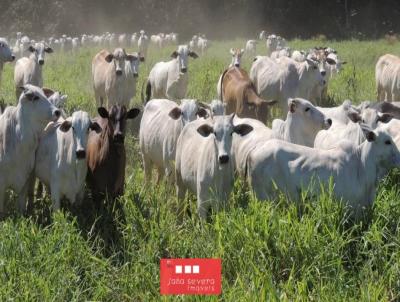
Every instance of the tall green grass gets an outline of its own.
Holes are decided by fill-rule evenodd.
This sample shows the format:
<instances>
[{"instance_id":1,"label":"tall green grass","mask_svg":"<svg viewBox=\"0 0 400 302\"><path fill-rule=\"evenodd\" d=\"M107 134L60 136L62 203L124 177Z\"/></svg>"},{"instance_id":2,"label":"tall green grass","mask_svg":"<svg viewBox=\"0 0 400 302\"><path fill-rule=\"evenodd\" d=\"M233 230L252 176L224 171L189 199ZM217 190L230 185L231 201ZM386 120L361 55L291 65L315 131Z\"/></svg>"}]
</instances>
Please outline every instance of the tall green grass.
<instances>
[{"instance_id":1,"label":"tall green grass","mask_svg":"<svg viewBox=\"0 0 400 302\"><path fill-rule=\"evenodd\" d=\"M10 216L0 224L0 300L33 301L157 301L161 300L196 301L272 301L276 300L297 301L394 301L400 299L400 211L398 177L395 173L381 183L374 207L367 217L356 224L349 223L347 211L327 193L297 205L291 204L282 197L275 203L256 201L238 180L227 209L213 215L208 223L197 218L195 197L188 198L188 214L178 222L174 189L163 184L143 187L143 174L137 143L131 135L127 139L128 160L125 195L117 202L120 206L98 215L88 210L81 210L68 207L59 213L49 214L50 201L46 200L37 204L33 216L26 219L14 213L15 203L9 201ZM400 54L400 45L389 45L384 41L361 42L357 41L336 42L304 41L295 40L290 43L294 48L303 49L325 44L336 48L343 59L349 62L341 74L330 83L329 94L337 104L348 97L356 103L375 97L374 68L377 58L387 52ZM221 257L223 262L223 293L221 297L160 297L159 292L159 260L165 257ZM91 85L91 59L97 50L82 50L76 55L53 54L48 56L44 69L45 86L60 90L69 95L67 110L85 109L94 115L96 111ZM191 61L189 66L190 78L188 96L208 101L216 97L216 85L219 75L230 62L229 47L243 47L244 41L214 42L207 55ZM161 59L168 60L172 47L159 51L151 50L145 64L141 65L137 96L133 103L140 105L140 88L152 65ZM0 90L0 99L10 104L16 103L12 79L14 66L7 64ZM245 58L244 65L247 70L250 66L253 58ZM259 44L259 53L265 48Z\"/></svg>"}]
</instances>

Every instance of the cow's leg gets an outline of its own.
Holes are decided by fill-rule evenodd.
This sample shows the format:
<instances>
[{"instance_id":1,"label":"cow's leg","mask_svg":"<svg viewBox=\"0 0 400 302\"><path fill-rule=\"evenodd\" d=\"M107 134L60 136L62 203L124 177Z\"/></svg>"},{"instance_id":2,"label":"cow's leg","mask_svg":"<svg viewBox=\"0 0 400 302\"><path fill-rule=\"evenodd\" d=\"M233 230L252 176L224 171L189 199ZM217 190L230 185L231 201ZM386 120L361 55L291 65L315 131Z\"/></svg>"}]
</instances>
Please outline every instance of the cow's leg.
<instances>
[{"instance_id":1,"label":"cow's leg","mask_svg":"<svg viewBox=\"0 0 400 302\"><path fill-rule=\"evenodd\" d=\"M31 173L22 188L20 192L18 192L18 209L20 214L26 214L26 206L27 196L30 189L32 185L32 182L34 182L34 175L35 174Z\"/></svg>"},{"instance_id":2,"label":"cow's leg","mask_svg":"<svg viewBox=\"0 0 400 302\"><path fill-rule=\"evenodd\" d=\"M53 211L57 211L60 210L61 204L61 198L60 193L59 186L56 181L53 181L50 185L51 199L52 201Z\"/></svg>"},{"instance_id":3,"label":"cow's leg","mask_svg":"<svg viewBox=\"0 0 400 302\"><path fill-rule=\"evenodd\" d=\"M163 178L164 174L165 173L163 169L159 167L157 167L157 184L160 184Z\"/></svg>"},{"instance_id":4,"label":"cow's leg","mask_svg":"<svg viewBox=\"0 0 400 302\"><path fill-rule=\"evenodd\" d=\"M381 85L378 84L377 87L377 98L378 102L384 101L385 99L385 94L384 90L383 90Z\"/></svg>"},{"instance_id":5,"label":"cow's leg","mask_svg":"<svg viewBox=\"0 0 400 302\"><path fill-rule=\"evenodd\" d=\"M32 214L33 213L34 203L34 192L36 181L36 179L33 174L32 176L29 180L28 195L28 201L27 210L28 214Z\"/></svg>"},{"instance_id":6,"label":"cow's leg","mask_svg":"<svg viewBox=\"0 0 400 302\"><path fill-rule=\"evenodd\" d=\"M210 205L209 207L210 198L210 194L208 194L209 186L205 186L205 185L202 187L197 186L197 198L198 214L201 219L207 219L208 209L209 211Z\"/></svg>"},{"instance_id":7,"label":"cow's leg","mask_svg":"<svg viewBox=\"0 0 400 302\"><path fill-rule=\"evenodd\" d=\"M151 182L152 171L153 165L150 159L147 159L146 156L142 156L143 162L144 173L145 179L145 184L150 184Z\"/></svg>"}]
</instances>

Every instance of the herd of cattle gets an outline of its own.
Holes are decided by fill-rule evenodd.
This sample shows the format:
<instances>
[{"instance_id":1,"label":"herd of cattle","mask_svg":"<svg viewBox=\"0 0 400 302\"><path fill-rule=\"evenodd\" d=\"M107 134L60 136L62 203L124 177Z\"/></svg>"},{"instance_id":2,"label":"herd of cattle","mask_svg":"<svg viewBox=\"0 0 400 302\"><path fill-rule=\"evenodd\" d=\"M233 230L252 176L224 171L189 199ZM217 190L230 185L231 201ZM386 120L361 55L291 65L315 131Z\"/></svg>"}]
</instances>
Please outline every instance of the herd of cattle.
<instances>
[{"instance_id":1,"label":"herd of cattle","mask_svg":"<svg viewBox=\"0 0 400 302\"><path fill-rule=\"evenodd\" d=\"M139 138L146 184L151 184L153 168L157 168L158 182L165 177L168 184L175 184L180 206L188 190L197 195L198 214L205 219L211 208L218 209L224 206L229 198L235 177L243 178L259 200L273 200L282 192L293 201L299 200L305 188L311 195L319 195L322 185L333 181L333 194L351 207L356 216L373 204L379 180L400 164L400 58L389 54L382 56L376 65L377 102L363 102L357 107L347 100L337 107L318 107L325 98L329 80L338 74L345 63L334 49L327 47L317 47L307 51L291 50L282 37L261 32L260 37L267 47L266 55L257 55L256 46L260 41L248 40L244 48L230 49L231 63L221 75L216 86L217 99L208 104L186 98L189 76L189 59L205 55L210 44L204 35L195 35L187 45L178 45L178 34L155 34L149 39L143 30L130 36L125 34L83 35L79 38L65 37L36 42L18 33L14 48L10 47L6 39L0 37L0 76L5 62L12 62L18 56L14 71L16 106L8 106L0 115L0 212L3 216L7 188L17 192L20 213L31 210L37 178L40 182L35 196L41 197L43 183L50 194L54 210L59 209L63 197L76 204L83 202L86 185L97 205L106 199L113 200L124 193L126 157L124 143L127 119L140 119ZM42 69L46 53L63 52L89 46L115 47L113 53L103 49L95 55L92 61L92 74L94 95L98 108L98 117L91 119L86 111L75 111L68 117L62 109L66 96L43 86ZM145 62L149 40L157 47L177 44L169 61L156 63L151 70L142 88L143 109L128 109L131 100L135 95L140 62ZM255 57L249 72L240 67L243 54ZM267 127L273 106L275 114L282 114L285 119L273 119L271 128ZM138 48L138 52L128 53L124 49L129 46Z\"/></svg>"}]
</instances>

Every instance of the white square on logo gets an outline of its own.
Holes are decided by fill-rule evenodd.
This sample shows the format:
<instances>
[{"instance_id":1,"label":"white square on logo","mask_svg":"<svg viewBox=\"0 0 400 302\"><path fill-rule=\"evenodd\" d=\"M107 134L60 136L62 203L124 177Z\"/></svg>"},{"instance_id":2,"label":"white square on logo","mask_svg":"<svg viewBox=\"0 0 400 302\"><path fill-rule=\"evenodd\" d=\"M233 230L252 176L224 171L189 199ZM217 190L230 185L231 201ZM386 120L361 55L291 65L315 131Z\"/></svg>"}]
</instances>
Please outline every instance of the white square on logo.
<instances>
[{"instance_id":1,"label":"white square on logo","mask_svg":"<svg viewBox=\"0 0 400 302\"><path fill-rule=\"evenodd\" d=\"M194 265L193 268L193 274L199 274L199 266L198 265Z\"/></svg>"},{"instance_id":2,"label":"white square on logo","mask_svg":"<svg viewBox=\"0 0 400 302\"><path fill-rule=\"evenodd\" d=\"M190 265L186 265L184 271L186 273L191 273L191 266Z\"/></svg>"},{"instance_id":3,"label":"white square on logo","mask_svg":"<svg viewBox=\"0 0 400 302\"><path fill-rule=\"evenodd\" d=\"M180 265L176 265L175 268L175 273L177 274L181 274L182 272L182 266Z\"/></svg>"}]
</instances>

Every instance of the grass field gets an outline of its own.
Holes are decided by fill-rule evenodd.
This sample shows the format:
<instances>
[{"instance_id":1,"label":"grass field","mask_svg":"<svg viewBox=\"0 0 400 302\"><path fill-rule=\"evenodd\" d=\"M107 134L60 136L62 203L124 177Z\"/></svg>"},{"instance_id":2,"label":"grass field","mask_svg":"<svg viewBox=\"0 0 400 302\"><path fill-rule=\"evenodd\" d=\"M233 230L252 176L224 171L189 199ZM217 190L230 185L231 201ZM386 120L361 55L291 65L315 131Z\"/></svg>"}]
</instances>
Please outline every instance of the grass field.
<instances>
[{"instance_id":1,"label":"grass field","mask_svg":"<svg viewBox=\"0 0 400 302\"><path fill-rule=\"evenodd\" d=\"M12 197L8 205L10 217L0 224L0 301L27 301L159 301L175 300L182 301L271 301L278 300L321 301L400 301L400 195L396 171L381 183L374 207L368 218L355 225L348 222L346 211L326 193L316 200L306 200L298 207L281 198L278 203L258 202L237 181L228 209L213 215L209 223L201 222L196 215L186 216L181 224L172 210L176 204L174 189L163 185L144 188L142 167L137 142L130 135L126 140L128 159L125 196L118 202L122 205L110 214L99 217L83 214L75 209L49 214L49 200L36 205L35 214L29 218L23 218L16 214ZM353 41L336 42L306 41L295 40L289 43L293 48L304 49L321 45L328 45L338 50L341 57L348 62L341 74L331 82L328 93L337 104L349 97L354 103L375 98L374 70L377 58L384 53L400 54L400 44L389 45L384 40L367 42ZM159 292L159 260L166 257L221 257L223 262L223 294L219 297L160 297ZM54 54L47 56L44 71L44 85L59 90L69 95L67 111L86 110L94 116L96 111L91 84L91 60L96 50L82 50L76 55ZM214 42L207 55L191 61L189 66L190 78L188 96L205 102L215 98L218 76L230 62L229 47L243 47L245 41ZM142 83L155 62L168 58L172 48L150 52L145 64L141 65L136 104L140 104L140 90ZM0 91L0 99L9 104L16 103L13 82L13 65L6 64ZM195 213L195 198L190 196L191 213ZM245 58L244 68L249 69L252 58ZM259 45L259 54L265 48Z\"/></svg>"}]
</instances>

